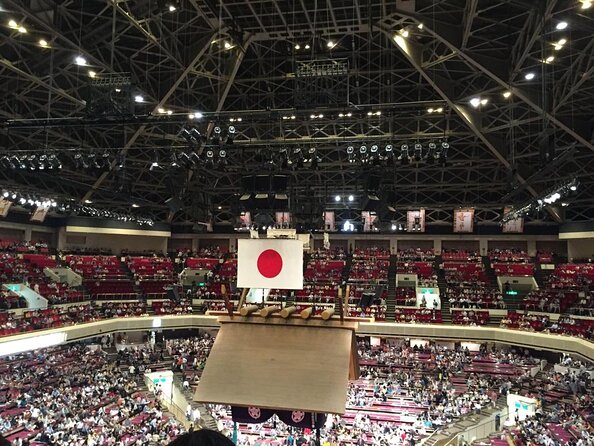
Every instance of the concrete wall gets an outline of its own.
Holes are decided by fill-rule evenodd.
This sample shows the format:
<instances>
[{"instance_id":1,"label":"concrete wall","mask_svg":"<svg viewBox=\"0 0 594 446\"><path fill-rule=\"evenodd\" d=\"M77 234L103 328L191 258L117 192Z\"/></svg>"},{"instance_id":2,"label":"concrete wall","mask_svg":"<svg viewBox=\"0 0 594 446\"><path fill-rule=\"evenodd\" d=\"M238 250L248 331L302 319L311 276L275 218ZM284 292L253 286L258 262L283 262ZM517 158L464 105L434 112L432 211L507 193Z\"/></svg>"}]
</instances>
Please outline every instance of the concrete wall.
<instances>
[{"instance_id":1,"label":"concrete wall","mask_svg":"<svg viewBox=\"0 0 594 446\"><path fill-rule=\"evenodd\" d=\"M124 249L131 251L145 251L152 250L167 253L167 237L160 237L133 235L123 235L85 234L75 233L77 234L63 233L64 241L60 249L84 248L91 249L110 249L114 254L118 254Z\"/></svg>"},{"instance_id":2,"label":"concrete wall","mask_svg":"<svg viewBox=\"0 0 594 446\"><path fill-rule=\"evenodd\" d=\"M586 238L582 239L573 239L567 241L568 249L568 259L577 259L590 258L594 257L594 239Z\"/></svg>"}]
</instances>

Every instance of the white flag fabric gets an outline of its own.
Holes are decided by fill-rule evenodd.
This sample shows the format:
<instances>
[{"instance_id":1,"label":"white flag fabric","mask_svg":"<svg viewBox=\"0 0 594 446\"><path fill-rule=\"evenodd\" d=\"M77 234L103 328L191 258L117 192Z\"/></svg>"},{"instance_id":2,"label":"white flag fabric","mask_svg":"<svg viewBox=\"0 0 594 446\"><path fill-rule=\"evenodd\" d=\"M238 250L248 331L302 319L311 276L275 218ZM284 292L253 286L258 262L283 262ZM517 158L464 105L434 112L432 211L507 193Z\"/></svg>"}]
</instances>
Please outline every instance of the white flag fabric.
<instances>
[{"instance_id":1,"label":"white flag fabric","mask_svg":"<svg viewBox=\"0 0 594 446\"><path fill-rule=\"evenodd\" d=\"M303 244L301 240L281 239L238 239L238 263L237 286L242 288L303 289Z\"/></svg>"}]
</instances>

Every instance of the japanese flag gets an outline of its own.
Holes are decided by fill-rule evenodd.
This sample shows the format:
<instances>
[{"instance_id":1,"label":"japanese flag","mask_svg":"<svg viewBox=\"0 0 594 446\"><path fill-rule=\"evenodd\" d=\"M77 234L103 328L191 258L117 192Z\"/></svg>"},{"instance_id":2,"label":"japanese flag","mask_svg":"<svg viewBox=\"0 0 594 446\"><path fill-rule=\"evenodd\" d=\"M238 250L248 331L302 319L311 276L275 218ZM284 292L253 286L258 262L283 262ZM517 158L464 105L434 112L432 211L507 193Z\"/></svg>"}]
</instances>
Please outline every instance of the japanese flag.
<instances>
[{"instance_id":1,"label":"japanese flag","mask_svg":"<svg viewBox=\"0 0 594 446\"><path fill-rule=\"evenodd\" d=\"M241 288L264 288L287 289L303 289L303 242L299 240L277 239L238 239L238 263L237 286Z\"/></svg>"}]
</instances>

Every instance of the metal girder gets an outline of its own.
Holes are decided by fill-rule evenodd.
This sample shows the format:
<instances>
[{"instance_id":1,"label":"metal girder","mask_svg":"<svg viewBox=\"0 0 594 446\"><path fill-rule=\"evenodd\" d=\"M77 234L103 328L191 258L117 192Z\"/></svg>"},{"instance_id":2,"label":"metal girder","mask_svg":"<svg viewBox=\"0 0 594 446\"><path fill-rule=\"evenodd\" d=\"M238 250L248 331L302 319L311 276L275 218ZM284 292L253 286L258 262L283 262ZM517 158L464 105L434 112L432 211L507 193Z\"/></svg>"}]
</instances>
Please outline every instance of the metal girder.
<instances>
[{"instance_id":1,"label":"metal girder","mask_svg":"<svg viewBox=\"0 0 594 446\"><path fill-rule=\"evenodd\" d=\"M72 96L62 89L57 88L50 83L49 84L38 77L19 68L9 61L3 58L0 58L0 65L14 72L20 76L36 84L80 106L85 106L85 102Z\"/></svg>"},{"instance_id":2,"label":"metal girder","mask_svg":"<svg viewBox=\"0 0 594 446\"><path fill-rule=\"evenodd\" d=\"M154 108L152 113L156 113L158 109L164 105L172 94L173 94L182 82L192 70L194 66L203 56L210 45L210 43L214 34L206 37L198 44L199 50L191 62L185 69L183 73L175 80L167 92L163 96ZM89 191L82 197L81 202L90 199L97 188L99 188L108 175L111 170L106 172L105 172L99 176ZM142 125L130 138L122 150L123 155L127 152L128 148L132 146L140 135L146 128L146 125Z\"/></svg>"},{"instance_id":3,"label":"metal girder","mask_svg":"<svg viewBox=\"0 0 594 446\"><path fill-rule=\"evenodd\" d=\"M557 127L570 135L581 144L592 151L594 151L594 144L583 136L541 107L533 97L526 91L516 86L512 86L502 78L503 74L501 70L502 63L485 57L471 54L467 51L462 50L456 42L457 39L452 36L451 30L446 28L442 23L435 22L433 27L428 24L423 28L435 38L448 47L451 51L455 52L467 63L486 75L504 89L511 91L514 96L520 99L535 111L540 114ZM421 19L416 15L404 12L402 13L412 19L419 21Z\"/></svg>"},{"instance_id":4,"label":"metal girder","mask_svg":"<svg viewBox=\"0 0 594 446\"><path fill-rule=\"evenodd\" d=\"M381 29L414 67L435 90L439 95L458 115L489 150L506 168L511 170L512 167L498 147L492 136L483 134L478 124L470 111L464 107L455 103L449 96L447 92L449 88L447 82L440 78L427 72L423 67L422 56L422 49L415 43L406 39L401 36L392 37L390 31ZM534 197L539 195L530 185L526 188ZM525 179L516 172L515 177L522 184L526 183Z\"/></svg>"},{"instance_id":5,"label":"metal girder","mask_svg":"<svg viewBox=\"0 0 594 446\"><path fill-rule=\"evenodd\" d=\"M464 50L466 48L470 35L472 28L473 21L475 17L478 4L478 0L468 0L465 8L464 19L463 25L464 25L463 31L463 35L461 43L461 46Z\"/></svg>"}]
</instances>

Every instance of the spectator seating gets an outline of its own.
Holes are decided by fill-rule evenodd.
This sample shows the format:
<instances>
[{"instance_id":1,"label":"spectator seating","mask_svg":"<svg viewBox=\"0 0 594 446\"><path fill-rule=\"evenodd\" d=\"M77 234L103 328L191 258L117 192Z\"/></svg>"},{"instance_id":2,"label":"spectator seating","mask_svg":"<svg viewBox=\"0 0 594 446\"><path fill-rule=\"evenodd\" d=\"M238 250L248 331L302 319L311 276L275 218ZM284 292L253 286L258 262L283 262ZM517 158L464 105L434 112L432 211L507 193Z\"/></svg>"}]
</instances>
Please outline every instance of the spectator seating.
<instances>
[{"instance_id":1,"label":"spectator seating","mask_svg":"<svg viewBox=\"0 0 594 446\"><path fill-rule=\"evenodd\" d=\"M175 281L175 275L171 259L164 257L132 257L127 259L129 268L134 275L135 279L141 290L142 294L148 298L162 298L166 297L167 290Z\"/></svg>"},{"instance_id":2,"label":"spectator seating","mask_svg":"<svg viewBox=\"0 0 594 446\"><path fill-rule=\"evenodd\" d=\"M492 288L487 288L480 286L460 286L448 285L446 292L447 296L452 308L498 308L502 309L506 307L503 296L499 290Z\"/></svg>"},{"instance_id":3,"label":"spectator seating","mask_svg":"<svg viewBox=\"0 0 594 446\"><path fill-rule=\"evenodd\" d=\"M213 271L216 267L221 262L221 258L214 258L194 257L186 258L185 265L187 268L196 269L204 269L208 270Z\"/></svg>"},{"instance_id":4,"label":"spectator seating","mask_svg":"<svg viewBox=\"0 0 594 446\"><path fill-rule=\"evenodd\" d=\"M449 249L443 249L441 255L443 262L471 262L478 263L482 262L481 256L478 252L474 251L465 250Z\"/></svg>"},{"instance_id":5,"label":"spectator seating","mask_svg":"<svg viewBox=\"0 0 594 446\"><path fill-rule=\"evenodd\" d=\"M492 263L527 263L532 260L526 251L515 249L494 249L488 251L488 256Z\"/></svg>"},{"instance_id":6,"label":"spectator seating","mask_svg":"<svg viewBox=\"0 0 594 446\"><path fill-rule=\"evenodd\" d=\"M119 259L115 256L68 255L65 258L66 263L70 265L71 269L82 275L84 279L84 284L89 291L92 297L96 299L109 299L134 298L138 295L134 289L134 285L128 274L124 269Z\"/></svg>"},{"instance_id":7,"label":"spectator seating","mask_svg":"<svg viewBox=\"0 0 594 446\"><path fill-rule=\"evenodd\" d=\"M385 283L388 277L388 271L390 263L390 251L386 249L375 248L357 249L352 258L351 267L348 282L372 282L370 281Z\"/></svg>"},{"instance_id":8,"label":"spectator seating","mask_svg":"<svg viewBox=\"0 0 594 446\"><path fill-rule=\"evenodd\" d=\"M536 315L527 313L522 314L515 312L508 312L507 316L501 320L500 325L505 328L520 329L531 331L543 331L549 324L549 316Z\"/></svg>"},{"instance_id":9,"label":"spectator seating","mask_svg":"<svg viewBox=\"0 0 594 446\"><path fill-rule=\"evenodd\" d=\"M153 301L152 306L153 312L157 315L187 314L191 314L193 310L191 302L187 300L181 300L177 302L170 300L165 300L163 301Z\"/></svg>"},{"instance_id":10,"label":"spectator seating","mask_svg":"<svg viewBox=\"0 0 594 446\"><path fill-rule=\"evenodd\" d=\"M443 323L442 314L440 310L421 309L413 308L396 308L395 313L395 321L401 323Z\"/></svg>"},{"instance_id":11,"label":"spectator seating","mask_svg":"<svg viewBox=\"0 0 594 446\"><path fill-rule=\"evenodd\" d=\"M493 263L492 267L498 276L534 276L534 264L508 263Z\"/></svg>"},{"instance_id":12,"label":"spectator seating","mask_svg":"<svg viewBox=\"0 0 594 446\"><path fill-rule=\"evenodd\" d=\"M475 283L488 284L490 281L482 263L471 261L467 262L457 261L447 261L442 264L447 283L466 283L473 284Z\"/></svg>"},{"instance_id":13,"label":"spectator seating","mask_svg":"<svg viewBox=\"0 0 594 446\"><path fill-rule=\"evenodd\" d=\"M490 318L489 311L460 310L452 310L451 313L453 323L459 325L484 325L488 324Z\"/></svg>"}]
</instances>

